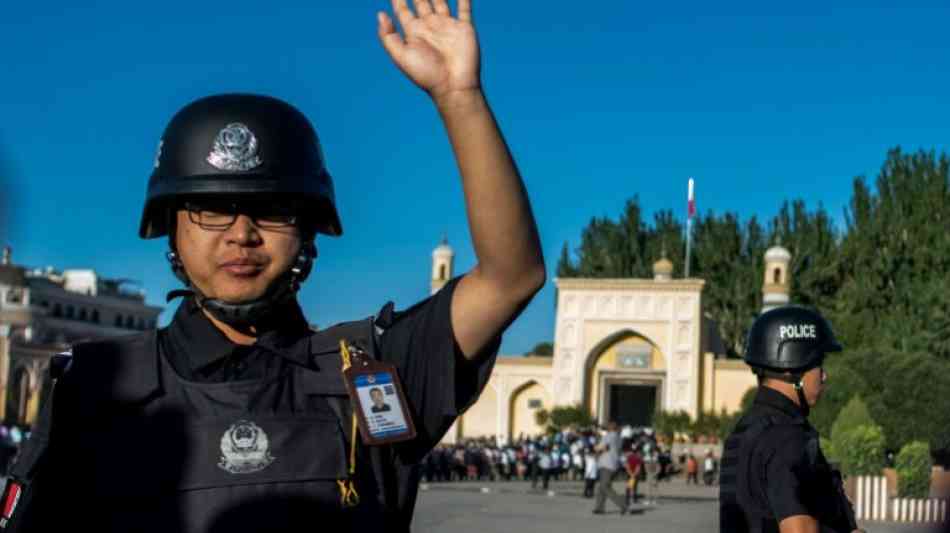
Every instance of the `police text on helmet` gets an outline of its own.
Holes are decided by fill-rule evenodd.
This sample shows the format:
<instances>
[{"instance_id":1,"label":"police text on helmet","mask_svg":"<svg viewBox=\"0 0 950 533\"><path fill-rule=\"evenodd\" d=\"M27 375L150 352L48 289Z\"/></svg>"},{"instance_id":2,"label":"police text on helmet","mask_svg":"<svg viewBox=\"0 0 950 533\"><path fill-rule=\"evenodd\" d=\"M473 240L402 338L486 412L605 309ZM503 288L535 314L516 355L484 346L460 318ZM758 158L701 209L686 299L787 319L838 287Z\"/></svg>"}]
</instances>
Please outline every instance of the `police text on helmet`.
<instances>
[{"instance_id":1,"label":"police text on helmet","mask_svg":"<svg viewBox=\"0 0 950 533\"><path fill-rule=\"evenodd\" d=\"M800 324L798 325L789 325L780 327L780 339L783 340L808 339L817 339L816 326L812 324Z\"/></svg>"}]
</instances>

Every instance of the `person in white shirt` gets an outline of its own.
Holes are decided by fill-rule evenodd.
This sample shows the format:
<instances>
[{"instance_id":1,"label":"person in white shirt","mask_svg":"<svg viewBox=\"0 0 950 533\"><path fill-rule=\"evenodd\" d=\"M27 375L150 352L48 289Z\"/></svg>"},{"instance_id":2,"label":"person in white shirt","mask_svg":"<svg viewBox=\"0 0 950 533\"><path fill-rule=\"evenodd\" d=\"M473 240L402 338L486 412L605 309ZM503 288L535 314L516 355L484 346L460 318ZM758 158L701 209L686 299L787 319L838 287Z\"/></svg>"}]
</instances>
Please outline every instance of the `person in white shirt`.
<instances>
[{"instance_id":1,"label":"person in white shirt","mask_svg":"<svg viewBox=\"0 0 950 533\"><path fill-rule=\"evenodd\" d=\"M716 470L716 461L711 450L708 449L704 460L703 475L705 485L710 485L714 482Z\"/></svg>"},{"instance_id":2,"label":"person in white shirt","mask_svg":"<svg viewBox=\"0 0 950 533\"><path fill-rule=\"evenodd\" d=\"M592 448L588 448L583 452L584 470L584 478L585 482L584 497L589 498L593 497L595 484L597 480L598 472L596 456Z\"/></svg>"},{"instance_id":3,"label":"person in white shirt","mask_svg":"<svg viewBox=\"0 0 950 533\"><path fill-rule=\"evenodd\" d=\"M552 454L548 449L544 449L539 452L538 467L543 480L542 486L543 490L548 490L549 480L553 470ZM535 478L532 484L532 488L536 487L537 478Z\"/></svg>"},{"instance_id":4,"label":"person in white shirt","mask_svg":"<svg viewBox=\"0 0 950 533\"><path fill-rule=\"evenodd\" d=\"M578 448L571 456L571 480L574 481L584 478L585 466L583 452Z\"/></svg>"},{"instance_id":5,"label":"person in white shirt","mask_svg":"<svg viewBox=\"0 0 950 533\"><path fill-rule=\"evenodd\" d=\"M610 498L621 511L621 515L625 515L629 511L624 498L614 491L611 484L615 473L620 463L621 441L616 422L611 421L607 427L607 431L598 447L599 455L597 464L598 468L598 481L594 508L592 512L596 514L604 514L606 499Z\"/></svg>"}]
</instances>

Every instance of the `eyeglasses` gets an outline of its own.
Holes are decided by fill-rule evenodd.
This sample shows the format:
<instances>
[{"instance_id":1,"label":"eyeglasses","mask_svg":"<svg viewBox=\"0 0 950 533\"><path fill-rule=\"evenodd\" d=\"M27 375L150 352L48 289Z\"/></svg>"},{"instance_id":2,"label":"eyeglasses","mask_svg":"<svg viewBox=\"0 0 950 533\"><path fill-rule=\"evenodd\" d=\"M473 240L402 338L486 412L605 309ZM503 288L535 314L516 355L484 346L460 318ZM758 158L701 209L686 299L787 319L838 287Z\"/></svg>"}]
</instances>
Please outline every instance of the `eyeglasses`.
<instances>
[{"instance_id":1,"label":"eyeglasses","mask_svg":"<svg viewBox=\"0 0 950 533\"><path fill-rule=\"evenodd\" d=\"M231 203L196 204L187 201L184 206L188 213L189 219L203 229L217 231L224 231L231 227L235 222L240 214L248 216L256 227L263 229L279 229L294 226L299 218L294 208L280 206L252 207Z\"/></svg>"}]
</instances>

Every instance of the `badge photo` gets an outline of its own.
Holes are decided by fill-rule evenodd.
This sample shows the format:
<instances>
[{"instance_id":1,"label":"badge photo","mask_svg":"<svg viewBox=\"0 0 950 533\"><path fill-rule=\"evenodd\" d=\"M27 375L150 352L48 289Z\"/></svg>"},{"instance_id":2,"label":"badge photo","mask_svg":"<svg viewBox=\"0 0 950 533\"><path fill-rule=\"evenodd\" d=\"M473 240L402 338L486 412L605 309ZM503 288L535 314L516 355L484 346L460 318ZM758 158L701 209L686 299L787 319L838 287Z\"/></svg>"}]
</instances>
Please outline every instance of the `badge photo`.
<instances>
[{"instance_id":1,"label":"badge photo","mask_svg":"<svg viewBox=\"0 0 950 533\"><path fill-rule=\"evenodd\" d=\"M341 341L341 353L344 362L343 369L344 382L350 399L363 442L368 445L378 445L405 441L415 438L416 432L399 377L394 365L370 359L364 350Z\"/></svg>"},{"instance_id":2,"label":"badge photo","mask_svg":"<svg viewBox=\"0 0 950 533\"><path fill-rule=\"evenodd\" d=\"M382 372L358 375L354 378L354 382L362 412L367 424L367 429L371 437L375 439L384 439L403 436L410 432L408 422L395 388L392 377L389 372Z\"/></svg>"}]
</instances>

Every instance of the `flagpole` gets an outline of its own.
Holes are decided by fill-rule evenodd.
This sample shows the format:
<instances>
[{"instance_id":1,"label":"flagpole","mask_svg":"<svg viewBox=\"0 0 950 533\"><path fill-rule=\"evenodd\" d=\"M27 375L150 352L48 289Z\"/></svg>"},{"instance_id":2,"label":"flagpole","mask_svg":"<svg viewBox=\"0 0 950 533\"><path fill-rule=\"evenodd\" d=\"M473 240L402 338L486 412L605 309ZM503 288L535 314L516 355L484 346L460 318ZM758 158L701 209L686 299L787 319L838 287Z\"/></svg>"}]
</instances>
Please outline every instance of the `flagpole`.
<instances>
[{"instance_id":1,"label":"flagpole","mask_svg":"<svg viewBox=\"0 0 950 533\"><path fill-rule=\"evenodd\" d=\"M690 278L690 270L692 246L692 222L695 211L694 194L694 181L691 177L688 182L688 215L687 224L686 247L685 274L685 278Z\"/></svg>"}]
</instances>

